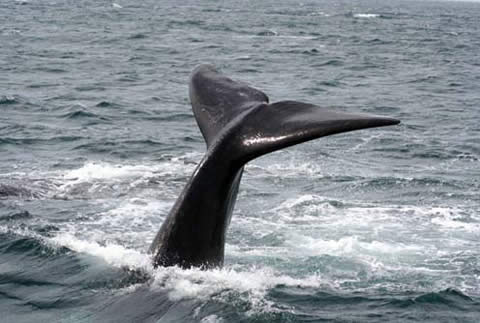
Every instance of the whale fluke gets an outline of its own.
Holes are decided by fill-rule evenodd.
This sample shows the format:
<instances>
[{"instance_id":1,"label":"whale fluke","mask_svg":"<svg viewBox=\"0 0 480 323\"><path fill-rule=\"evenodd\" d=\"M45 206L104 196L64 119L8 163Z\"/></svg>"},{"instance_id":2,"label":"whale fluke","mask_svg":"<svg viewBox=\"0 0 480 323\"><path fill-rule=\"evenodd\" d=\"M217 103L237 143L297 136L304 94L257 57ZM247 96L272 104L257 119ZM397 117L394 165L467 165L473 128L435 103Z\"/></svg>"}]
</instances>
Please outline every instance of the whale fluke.
<instances>
[{"instance_id":1,"label":"whale fluke","mask_svg":"<svg viewBox=\"0 0 480 323\"><path fill-rule=\"evenodd\" d=\"M303 142L321 137L354 130L398 124L398 120L384 117L345 113L302 102L290 101L281 101L270 104L266 94L243 83L234 81L220 73L212 65L201 65L193 71L190 79L189 94L195 117L207 145L206 153L158 232L150 248L153 258L154 265L170 266L177 265L186 268L193 266L209 268L223 265L225 234L230 221L244 166L249 161L262 155Z\"/></svg>"}]
</instances>

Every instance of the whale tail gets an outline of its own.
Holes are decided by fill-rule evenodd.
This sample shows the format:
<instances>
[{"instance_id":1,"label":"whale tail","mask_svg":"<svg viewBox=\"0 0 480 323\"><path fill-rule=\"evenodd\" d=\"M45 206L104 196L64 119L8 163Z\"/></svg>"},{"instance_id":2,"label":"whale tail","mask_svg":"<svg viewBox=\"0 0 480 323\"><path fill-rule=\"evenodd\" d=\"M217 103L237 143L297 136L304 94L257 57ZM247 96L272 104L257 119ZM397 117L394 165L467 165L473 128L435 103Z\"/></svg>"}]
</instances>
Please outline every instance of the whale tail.
<instances>
[{"instance_id":1,"label":"whale tail","mask_svg":"<svg viewBox=\"0 0 480 323\"><path fill-rule=\"evenodd\" d=\"M212 65L199 65L192 74L190 84L190 97L195 117L208 147L219 141L228 139L229 145L236 145L236 157L242 165L251 160L265 154L310 140L339 133L362 129L399 124L400 121L392 118L346 113L324 108L311 104L294 101L283 101L270 103L266 94L243 83L234 81L221 74Z\"/></svg>"},{"instance_id":2,"label":"whale tail","mask_svg":"<svg viewBox=\"0 0 480 323\"><path fill-rule=\"evenodd\" d=\"M189 88L191 102L196 119L207 145L207 151L159 230L150 248L155 266L168 266L177 265L187 268L193 266L209 268L223 265L226 229L229 225L245 163L264 154L316 138L359 129L397 124L398 120L388 118L344 113L322 108L311 104L292 101L283 101L270 104L267 96L262 92L242 83L234 81L224 76L209 65L200 65L192 74Z\"/></svg>"}]
</instances>

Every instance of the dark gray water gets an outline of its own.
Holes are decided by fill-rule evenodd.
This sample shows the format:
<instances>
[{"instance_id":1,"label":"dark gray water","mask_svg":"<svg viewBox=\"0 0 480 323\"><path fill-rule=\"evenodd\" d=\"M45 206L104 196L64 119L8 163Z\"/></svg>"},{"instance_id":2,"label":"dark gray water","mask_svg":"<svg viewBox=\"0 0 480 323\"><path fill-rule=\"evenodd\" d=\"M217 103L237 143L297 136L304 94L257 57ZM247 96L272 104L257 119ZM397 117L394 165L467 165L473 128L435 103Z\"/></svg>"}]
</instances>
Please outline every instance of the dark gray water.
<instances>
[{"instance_id":1,"label":"dark gray water","mask_svg":"<svg viewBox=\"0 0 480 323\"><path fill-rule=\"evenodd\" d=\"M169 1L0 0L0 313L2 322L349 322L479 322L480 311L480 2L380 1ZM228 75L247 82L269 94L271 101L294 99L347 111L380 114L403 120L400 126L362 131L324 138L260 158L247 166L227 241L225 269L210 271L152 268L146 250L167 213L204 152L204 143L190 109L187 86L189 73L198 63L211 62Z\"/></svg>"}]
</instances>

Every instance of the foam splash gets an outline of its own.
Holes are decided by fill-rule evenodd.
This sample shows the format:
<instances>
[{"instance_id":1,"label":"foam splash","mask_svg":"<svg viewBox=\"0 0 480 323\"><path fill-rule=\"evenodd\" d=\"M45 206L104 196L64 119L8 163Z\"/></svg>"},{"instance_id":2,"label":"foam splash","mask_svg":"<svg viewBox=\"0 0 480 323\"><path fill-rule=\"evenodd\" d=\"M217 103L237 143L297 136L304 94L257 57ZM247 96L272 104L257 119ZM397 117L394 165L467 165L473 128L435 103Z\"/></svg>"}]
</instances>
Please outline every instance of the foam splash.
<instances>
[{"instance_id":1,"label":"foam splash","mask_svg":"<svg viewBox=\"0 0 480 323\"><path fill-rule=\"evenodd\" d=\"M74 182L87 182L112 179L122 179L134 177L145 177L152 176L157 172L166 171L166 167L158 166L136 165L115 165L104 163L90 162L81 167L81 168L69 171L64 175L64 179Z\"/></svg>"},{"instance_id":2,"label":"foam splash","mask_svg":"<svg viewBox=\"0 0 480 323\"><path fill-rule=\"evenodd\" d=\"M312 12L308 14L311 16L316 16L329 17L332 15L327 13L326 13L322 11L317 11L319 12Z\"/></svg>"},{"instance_id":3,"label":"foam splash","mask_svg":"<svg viewBox=\"0 0 480 323\"><path fill-rule=\"evenodd\" d=\"M358 18L377 18L381 16L379 14L365 13L357 13L359 14L354 14L353 17Z\"/></svg>"},{"instance_id":4,"label":"foam splash","mask_svg":"<svg viewBox=\"0 0 480 323\"><path fill-rule=\"evenodd\" d=\"M162 201L149 200L138 198L134 198L121 202L118 206L100 214L99 223L107 225L117 224L118 225L124 225L126 220L130 226L135 226L136 224L145 225L145 220L149 221L149 217L156 216L158 212L165 213L170 209L171 203Z\"/></svg>"},{"instance_id":5,"label":"foam splash","mask_svg":"<svg viewBox=\"0 0 480 323\"><path fill-rule=\"evenodd\" d=\"M278 206L273 209L272 211L284 211L292 209L296 207L308 206L314 204L318 204L316 205L323 203L327 200L328 202L328 198L322 196L311 194L305 194L294 198L288 199L283 202ZM336 200L337 203L342 203L338 200Z\"/></svg>"},{"instance_id":6,"label":"foam splash","mask_svg":"<svg viewBox=\"0 0 480 323\"><path fill-rule=\"evenodd\" d=\"M154 164L118 164L99 161L89 161L77 169L48 171L36 170L25 172L14 171L7 173L1 173L0 178L7 182L20 187L25 187L32 191L32 195L42 199L51 198L62 198L66 199L77 198L87 198L91 200L113 197L124 196L131 193L137 189L143 190L149 187L165 195L179 194L176 192L170 192L171 188L170 181L190 175L196 166L201 154L194 152L175 157L169 157Z\"/></svg>"},{"instance_id":7,"label":"foam splash","mask_svg":"<svg viewBox=\"0 0 480 323\"><path fill-rule=\"evenodd\" d=\"M103 162L88 162L81 167L76 169L70 170L60 174L52 174L54 180L57 184L58 188L53 194L67 198L71 195L86 194L94 194L101 193L101 196L114 196L116 191L121 195L127 194L128 192L137 188L146 188L151 186L164 193L169 191L168 182L173 179L191 174L197 163L189 161L190 156L185 156L173 158L154 164L141 164L137 165L121 164L115 164Z\"/></svg>"},{"instance_id":8,"label":"foam splash","mask_svg":"<svg viewBox=\"0 0 480 323\"><path fill-rule=\"evenodd\" d=\"M101 162L89 162L76 169L48 174L62 184L59 189L82 188L84 184L93 185L136 187L140 183L154 181L152 192L147 194L145 190L127 190L127 194L110 196L106 200L92 193L89 203L101 204L96 213L65 223L55 223L61 233L52 238L38 237L54 248L63 247L99 258L112 266L144 269L152 278L151 288L165 292L172 301L191 299L207 300L213 298L223 302L235 298L249 305L253 313L279 310L269 300L268 293L279 285L308 288L332 287L338 290L367 288L418 289L414 284L425 277L436 286L448 287L453 278L463 282L463 290L473 290L474 284L458 274L459 265L447 262L458 249L472 250L472 241L480 231L480 219L467 208L443 206L386 205L377 203L335 198L309 193L287 199L259 213L252 212L248 205L240 203L231 225L236 240L226 245L226 256L240 260L241 265L206 271L196 269L164 268L153 269L147 248L173 201L173 194L159 199L159 183L168 187L169 181L192 171L198 154L167 158L155 165L116 164ZM316 164L293 162L289 164L265 164L261 162L248 167L249 176L289 176L320 176L321 172ZM283 265L310 262L311 268L295 268L295 273L289 273ZM448 268L438 266L438 262L450 264ZM393 276L396 286L389 286ZM323 269L321 277L316 273Z\"/></svg>"},{"instance_id":9,"label":"foam splash","mask_svg":"<svg viewBox=\"0 0 480 323\"><path fill-rule=\"evenodd\" d=\"M246 169L248 176L253 177L262 177L275 175L276 176L281 175L282 178L292 178L300 176L311 176L322 177L322 171L321 166L317 163L304 162L292 161L281 163L270 163L266 165L263 165L259 163L255 163L247 164Z\"/></svg>"},{"instance_id":10,"label":"foam splash","mask_svg":"<svg viewBox=\"0 0 480 323\"><path fill-rule=\"evenodd\" d=\"M272 268L266 266L261 268L254 267L242 268L227 268L210 270L206 271L198 269L188 269L184 270L176 267L160 268L154 272L154 276L155 280L151 288L166 290L171 301L176 301L190 299L207 300L213 298L221 301L228 298L231 293L235 293L236 297L244 301L249 303L252 308L252 312L269 312L276 311L271 302L266 299L267 292L275 287L280 285L284 286L318 288L327 285L318 274L314 274L303 277L295 278L278 272Z\"/></svg>"},{"instance_id":11,"label":"foam splash","mask_svg":"<svg viewBox=\"0 0 480 323\"><path fill-rule=\"evenodd\" d=\"M266 266L261 268L253 267L234 267L204 271L198 268L184 269L176 267L170 267L154 269L151 263L151 257L147 254L115 244L108 244L103 245L99 243L80 239L68 233L63 233L51 238L44 239L46 243L54 247L65 247L80 253L85 253L103 260L112 266L125 268L141 268L150 274L153 278L150 287L154 290L166 292L170 300L175 301L192 299L204 301L213 298L219 301L225 301L234 293L240 300L249 304L251 313L276 311L274 304L265 298L269 290L279 285L285 286L315 288L328 285L319 275L313 274L298 278L277 272L275 269Z\"/></svg>"},{"instance_id":12,"label":"foam splash","mask_svg":"<svg viewBox=\"0 0 480 323\"><path fill-rule=\"evenodd\" d=\"M114 266L119 267L140 268L151 269L152 267L150 257L146 254L141 253L135 250L126 248L117 244L109 244L101 245L97 242L79 239L73 235L68 233L63 233L51 238L46 238L46 242L57 247L66 247L74 251L81 253L85 253L102 259Z\"/></svg>"},{"instance_id":13,"label":"foam splash","mask_svg":"<svg viewBox=\"0 0 480 323\"><path fill-rule=\"evenodd\" d=\"M162 201L135 198L123 202L118 206L99 214L97 218L84 224L87 230L82 230L85 237L95 238L103 236L104 239L118 240L132 246L149 246L169 210L171 207L171 203ZM100 228L101 232L96 232L94 228Z\"/></svg>"},{"instance_id":14,"label":"foam splash","mask_svg":"<svg viewBox=\"0 0 480 323\"><path fill-rule=\"evenodd\" d=\"M86 182L98 180L106 180L123 179L135 177L150 177L155 175L178 174L183 174L190 173L194 168L196 164L195 160L198 160L201 153L193 152L180 156L172 157L166 160L161 161L155 164L136 165L122 164L115 164L99 161L87 162L80 168L68 171L63 174L63 178L66 180L80 182Z\"/></svg>"},{"instance_id":15,"label":"foam splash","mask_svg":"<svg viewBox=\"0 0 480 323\"><path fill-rule=\"evenodd\" d=\"M344 226L353 225L369 225L373 223L383 223L390 222L395 225L401 225L421 222L422 226L426 226L430 223L445 229L451 228L462 229L468 231L480 231L480 218L459 206L452 207L442 206L379 205L361 201L334 199L323 196L312 194L306 194L286 200L276 207L271 210L281 216L282 220L288 222L294 221L296 222L302 219L318 221L321 216L323 221L333 221Z\"/></svg>"},{"instance_id":16,"label":"foam splash","mask_svg":"<svg viewBox=\"0 0 480 323\"><path fill-rule=\"evenodd\" d=\"M200 322L203 323L220 323L225 322L223 318L216 316L218 315L213 314L203 318L202 319Z\"/></svg>"},{"instance_id":17,"label":"foam splash","mask_svg":"<svg viewBox=\"0 0 480 323\"><path fill-rule=\"evenodd\" d=\"M349 256L354 257L357 255L373 254L378 257L382 255L390 255L395 254L398 256L408 254L416 254L424 250L423 246L415 245L410 245L403 243L388 243L374 240L370 242L362 241L360 237L354 235L354 236L343 237L337 240L324 240L307 236L295 235L286 242L291 250L296 250L296 254L305 254L309 256L329 254L335 256Z\"/></svg>"}]
</instances>

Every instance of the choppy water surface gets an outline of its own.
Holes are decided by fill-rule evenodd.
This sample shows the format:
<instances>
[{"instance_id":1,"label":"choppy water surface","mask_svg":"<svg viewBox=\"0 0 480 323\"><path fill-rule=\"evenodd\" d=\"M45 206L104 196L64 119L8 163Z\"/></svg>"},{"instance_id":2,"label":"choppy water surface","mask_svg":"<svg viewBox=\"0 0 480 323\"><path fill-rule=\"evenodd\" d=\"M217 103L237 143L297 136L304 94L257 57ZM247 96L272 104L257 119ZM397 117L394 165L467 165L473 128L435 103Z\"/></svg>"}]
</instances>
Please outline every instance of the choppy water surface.
<instances>
[{"instance_id":1,"label":"choppy water surface","mask_svg":"<svg viewBox=\"0 0 480 323\"><path fill-rule=\"evenodd\" d=\"M427 322L478 322L480 315L480 21L480 4L473 2L343 1L114 1L0 0L0 308L2 322L312 322L324 321L353 322L418 321ZM401 119L401 126L367 130L325 138L263 157L248 164L228 237L225 269L210 271L152 268L146 251L169 209L204 152L204 144L189 105L187 89L189 72L199 63L212 62L227 74L265 90L272 100L296 99L346 111L380 114Z\"/></svg>"}]
</instances>

